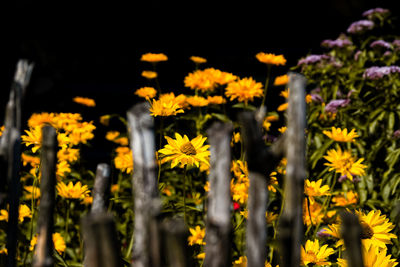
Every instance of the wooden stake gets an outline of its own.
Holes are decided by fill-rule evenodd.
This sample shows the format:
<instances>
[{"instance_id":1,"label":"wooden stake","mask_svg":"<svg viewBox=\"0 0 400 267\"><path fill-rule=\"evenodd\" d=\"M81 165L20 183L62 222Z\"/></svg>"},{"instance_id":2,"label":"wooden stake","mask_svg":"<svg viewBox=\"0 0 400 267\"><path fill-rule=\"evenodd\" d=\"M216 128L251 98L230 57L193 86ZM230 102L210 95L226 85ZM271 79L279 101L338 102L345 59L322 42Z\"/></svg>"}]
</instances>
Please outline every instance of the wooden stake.
<instances>
[{"instance_id":1,"label":"wooden stake","mask_svg":"<svg viewBox=\"0 0 400 267\"><path fill-rule=\"evenodd\" d=\"M346 253L348 260L348 267L363 267L364 265L362 255L361 245L361 241L362 229L358 219L357 215L348 212L341 213L342 223L342 234L346 248Z\"/></svg>"},{"instance_id":2,"label":"wooden stake","mask_svg":"<svg viewBox=\"0 0 400 267\"><path fill-rule=\"evenodd\" d=\"M110 178L110 166L107 164L103 163L97 165L96 177L95 180L93 190L93 202L91 208L91 213L98 213L105 212L106 210L108 199L110 188L111 179Z\"/></svg>"},{"instance_id":3,"label":"wooden stake","mask_svg":"<svg viewBox=\"0 0 400 267\"><path fill-rule=\"evenodd\" d=\"M231 156L230 140L231 140L232 125L215 122L207 132L209 138L210 148L210 173L209 177L210 185L210 191L208 197L208 205L206 223L206 239L204 267L216 267L231 266L230 252L231 246L231 214L230 210L232 205L230 191L230 184L231 176L230 172Z\"/></svg>"}]
</instances>

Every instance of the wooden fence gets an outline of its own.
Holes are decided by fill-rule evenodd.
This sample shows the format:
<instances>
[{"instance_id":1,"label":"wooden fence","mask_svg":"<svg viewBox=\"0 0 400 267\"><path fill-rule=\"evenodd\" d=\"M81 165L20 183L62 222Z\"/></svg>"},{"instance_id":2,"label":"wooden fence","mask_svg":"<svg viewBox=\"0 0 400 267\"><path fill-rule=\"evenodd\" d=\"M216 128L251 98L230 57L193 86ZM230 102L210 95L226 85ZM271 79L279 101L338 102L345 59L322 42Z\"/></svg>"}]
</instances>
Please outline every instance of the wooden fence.
<instances>
[{"instance_id":1,"label":"wooden fence","mask_svg":"<svg viewBox=\"0 0 400 267\"><path fill-rule=\"evenodd\" d=\"M279 254L281 267L300 266L300 247L303 235L302 208L304 180L306 176L305 141L306 116L305 111L305 77L295 73L290 73L290 91L286 133L271 146L266 147L262 138L261 125L266 112L264 106L256 112L243 112L239 117L248 165L250 184L248 204L248 218L246 232L246 245L247 267L263 267L266 259L267 236L265 215L268 201L267 176L277 165L283 156L287 157L286 177L284 183L284 209L280 218L278 236L280 244ZM150 117L148 103L141 103L134 106L127 114L132 152L134 156L133 190L134 200L134 241L131 265L137 267L159 267L163 266L186 267L193 265L189 256L187 244L188 231L182 219L160 220L161 204L157 181L157 164L155 156L154 120ZM231 153L230 144L232 125L216 121L207 132L211 151L209 180L210 186L206 219L206 241L204 267L231 266L231 253L232 231L231 218L230 171ZM0 140L0 177L1 181L0 196L1 205L8 201L10 209L7 236L8 261L7 266L12 267L16 266L16 251L18 231L18 210L21 185L19 181L20 159L22 99L29 80L33 65L19 61L6 112L5 130ZM93 193L93 202L90 213L81 219L85 255L83 264L87 267L115 267L123 264L113 216L106 212L110 182L110 167L106 164L98 164ZM38 221L38 239L33 267L53 266L54 245L51 237L53 232L53 216L55 197L55 174L57 141L55 131L50 125L42 128L43 140L41 159L41 197ZM343 214L344 237L349 257L349 266L358 267L363 266L360 246L360 226L356 217L351 214Z\"/></svg>"}]
</instances>

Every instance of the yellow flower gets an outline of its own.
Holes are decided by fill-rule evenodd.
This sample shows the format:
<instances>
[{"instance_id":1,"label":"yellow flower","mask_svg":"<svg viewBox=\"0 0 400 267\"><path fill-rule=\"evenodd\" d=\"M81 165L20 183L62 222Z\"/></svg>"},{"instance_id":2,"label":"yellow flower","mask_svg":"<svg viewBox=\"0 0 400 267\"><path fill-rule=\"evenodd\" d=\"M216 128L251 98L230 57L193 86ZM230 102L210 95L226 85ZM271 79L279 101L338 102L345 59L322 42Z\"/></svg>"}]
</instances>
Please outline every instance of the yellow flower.
<instances>
[{"instance_id":1,"label":"yellow flower","mask_svg":"<svg viewBox=\"0 0 400 267\"><path fill-rule=\"evenodd\" d=\"M287 129L287 127L285 126L281 126L283 127L278 128L278 131L282 133L284 133Z\"/></svg>"},{"instance_id":2,"label":"yellow flower","mask_svg":"<svg viewBox=\"0 0 400 267\"><path fill-rule=\"evenodd\" d=\"M4 125L0 127L0 138L2 136L4 129L5 131L5 126Z\"/></svg>"},{"instance_id":3,"label":"yellow flower","mask_svg":"<svg viewBox=\"0 0 400 267\"><path fill-rule=\"evenodd\" d=\"M209 160L210 152L208 149L210 145L203 145L207 138L200 135L191 140L190 140L185 134L183 138L179 133L175 133L175 140L165 135L168 144L158 151L159 153L164 155L162 163L171 161L171 168L174 168L176 166L183 168L187 165L194 165L198 168L201 162L209 166Z\"/></svg>"},{"instance_id":4,"label":"yellow flower","mask_svg":"<svg viewBox=\"0 0 400 267\"><path fill-rule=\"evenodd\" d=\"M101 124L105 125L106 126L110 125L109 124L109 120L110 122L111 116L109 115L105 115L101 116L99 120Z\"/></svg>"},{"instance_id":5,"label":"yellow flower","mask_svg":"<svg viewBox=\"0 0 400 267\"><path fill-rule=\"evenodd\" d=\"M344 194L342 194L335 196L332 199L333 204L334 202L334 206L338 206L342 207L354 204L357 204L358 200L358 195L357 193L352 191L349 191Z\"/></svg>"},{"instance_id":6,"label":"yellow flower","mask_svg":"<svg viewBox=\"0 0 400 267\"><path fill-rule=\"evenodd\" d=\"M350 180L353 180L353 175L361 176L364 175L365 171L364 169L368 167L361 163L364 159L362 158L356 161L352 156L349 151L342 151L339 146L338 150L333 149L329 150L324 158L330 163L323 164L330 167L329 171L334 170L342 175L346 175Z\"/></svg>"},{"instance_id":7,"label":"yellow flower","mask_svg":"<svg viewBox=\"0 0 400 267\"><path fill-rule=\"evenodd\" d=\"M313 204L309 204L308 200L304 198L303 209L303 220L304 224L308 226L312 224L312 225L316 225L322 222L324 218L324 213L322 207L322 205L317 202L314 201Z\"/></svg>"},{"instance_id":8,"label":"yellow flower","mask_svg":"<svg viewBox=\"0 0 400 267\"><path fill-rule=\"evenodd\" d=\"M30 130L25 130L25 133L28 135L22 135L21 137L23 145L24 143L28 148L28 146L33 145L32 150L33 153L36 153L37 150L40 149L42 140L42 131L41 126L35 126L34 128L30 128Z\"/></svg>"},{"instance_id":9,"label":"yellow flower","mask_svg":"<svg viewBox=\"0 0 400 267\"><path fill-rule=\"evenodd\" d=\"M278 217L278 214L271 212L267 211L266 214L266 218L267 224L272 224L272 222L276 221Z\"/></svg>"},{"instance_id":10,"label":"yellow flower","mask_svg":"<svg viewBox=\"0 0 400 267\"><path fill-rule=\"evenodd\" d=\"M161 94L159 98L162 102L168 102L172 101L176 103L177 103L180 108L184 108L188 105L186 102L186 97L184 94L180 94L176 96L174 96L176 95L172 92L169 93Z\"/></svg>"},{"instance_id":11,"label":"yellow flower","mask_svg":"<svg viewBox=\"0 0 400 267\"><path fill-rule=\"evenodd\" d=\"M328 192L330 189L328 185L325 185L321 187L322 182L322 178L317 181L311 181L308 179L306 180L305 181L304 188L304 192L309 198L311 204L315 203L314 202L314 197L329 195L330 193Z\"/></svg>"},{"instance_id":12,"label":"yellow flower","mask_svg":"<svg viewBox=\"0 0 400 267\"><path fill-rule=\"evenodd\" d=\"M140 97L145 98L154 98L156 96L157 92L153 87L143 87L141 88L136 90L135 93L137 95Z\"/></svg>"},{"instance_id":13,"label":"yellow flower","mask_svg":"<svg viewBox=\"0 0 400 267\"><path fill-rule=\"evenodd\" d=\"M273 65L284 65L286 64L286 60L283 55L277 55L269 53L268 53L261 52L256 55L257 60L258 60L262 63Z\"/></svg>"},{"instance_id":14,"label":"yellow flower","mask_svg":"<svg viewBox=\"0 0 400 267\"><path fill-rule=\"evenodd\" d=\"M65 161L69 163L73 163L77 161L79 158L79 149L69 148L61 148L57 153L57 157L59 161Z\"/></svg>"},{"instance_id":15,"label":"yellow flower","mask_svg":"<svg viewBox=\"0 0 400 267\"><path fill-rule=\"evenodd\" d=\"M118 136L119 138L120 132L116 131L108 131L106 134L105 138L110 141L114 141Z\"/></svg>"},{"instance_id":16,"label":"yellow flower","mask_svg":"<svg viewBox=\"0 0 400 267\"><path fill-rule=\"evenodd\" d=\"M208 104L208 102L206 98L199 96L191 96L186 98L186 102L192 106L196 107L200 107L207 106Z\"/></svg>"},{"instance_id":17,"label":"yellow flower","mask_svg":"<svg viewBox=\"0 0 400 267\"><path fill-rule=\"evenodd\" d=\"M285 89L287 90L284 90L280 92L280 96L284 97L286 100L289 96L289 89Z\"/></svg>"},{"instance_id":18,"label":"yellow flower","mask_svg":"<svg viewBox=\"0 0 400 267\"><path fill-rule=\"evenodd\" d=\"M7 256L8 252L7 248L3 248L1 249L0 250L0 254L6 254ZM1 135L0 134L0 136L1 136Z\"/></svg>"},{"instance_id":19,"label":"yellow flower","mask_svg":"<svg viewBox=\"0 0 400 267\"><path fill-rule=\"evenodd\" d=\"M210 188L210 186L209 181L207 181L204 186L204 190L207 192L209 192Z\"/></svg>"},{"instance_id":20,"label":"yellow flower","mask_svg":"<svg viewBox=\"0 0 400 267\"><path fill-rule=\"evenodd\" d=\"M387 254L387 249L380 249L378 253L377 252L378 248L374 246L367 248L363 246L362 245L362 249L363 263L365 267L393 267L398 265L398 261L397 263L396 260L391 258L393 256L389 254ZM339 266L340 267L348 267L348 263L346 259L344 259L338 258L337 262Z\"/></svg>"},{"instance_id":21,"label":"yellow flower","mask_svg":"<svg viewBox=\"0 0 400 267\"><path fill-rule=\"evenodd\" d=\"M55 250L60 254L61 254L65 251L66 247L65 241L64 240L60 233L53 233L52 237ZM31 241L30 242L30 251L33 251L37 243L37 234L33 236Z\"/></svg>"},{"instance_id":22,"label":"yellow flower","mask_svg":"<svg viewBox=\"0 0 400 267\"><path fill-rule=\"evenodd\" d=\"M23 204L22 203L19 207L19 217L18 219L21 224L23 222L25 218L32 218L32 214L30 209L27 205ZM7 210L2 209L1 211L0 209L0 221L3 220L8 221L9 217L9 214Z\"/></svg>"},{"instance_id":23,"label":"yellow flower","mask_svg":"<svg viewBox=\"0 0 400 267\"><path fill-rule=\"evenodd\" d=\"M275 78L274 83L275 86L286 85L289 81L289 76L285 74L286 75L282 75Z\"/></svg>"},{"instance_id":24,"label":"yellow flower","mask_svg":"<svg viewBox=\"0 0 400 267\"><path fill-rule=\"evenodd\" d=\"M276 190L275 186L279 185L278 184L277 177L276 178L277 172L271 172L269 178L268 183L267 181L268 189L269 191L276 192Z\"/></svg>"},{"instance_id":25,"label":"yellow flower","mask_svg":"<svg viewBox=\"0 0 400 267\"><path fill-rule=\"evenodd\" d=\"M31 186L24 186L24 190L28 192L28 193L25 194L24 198L27 200L33 199L37 199L40 198L40 189L39 187Z\"/></svg>"},{"instance_id":26,"label":"yellow flower","mask_svg":"<svg viewBox=\"0 0 400 267\"><path fill-rule=\"evenodd\" d=\"M307 265L310 263L314 264L318 266L329 265L331 265L327 258L335 252L332 248L328 248L328 245L324 245L320 247L318 238L317 239L313 241L309 240L306 241L305 247L301 246L301 264L303 265Z\"/></svg>"},{"instance_id":27,"label":"yellow flower","mask_svg":"<svg viewBox=\"0 0 400 267\"><path fill-rule=\"evenodd\" d=\"M241 139L241 137L240 132L236 132L238 133L233 133L232 139L231 140L231 144L229 144L233 147L235 143L239 143Z\"/></svg>"},{"instance_id":28,"label":"yellow flower","mask_svg":"<svg viewBox=\"0 0 400 267\"><path fill-rule=\"evenodd\" d=\"M162 99L156 100L154 98L150 108L151 115L155 117L158 116L174 116L179 113L184 113L184 111L176 100L168 101L163 101Z\"/></svg>"},{"instance_id":29,"label":"yellow flower","mask_svg":"<svg viewBox=\"0 0 400 267\"><path fill-rule=\"evenodd\" d=\"M271 123L265 118L263 122L263 128L267 131L269 131L271 126Z\"/></svg>"},{"instance_id":30,"label":"yellow flower","mask_svg":"<svg viewBox=\"0 0 400 267\"><path fill-rule=\"evenodd\" d=\"M93 202L93 197L91 196L87 196L83 199L82 199L81 203L85 205L91 205Z\"/></svg>"},{"instance_id":31,"label":"yellow flower","mask_svg":"<svg viewBox=\"0 0 400 267\"><path fill-rule=\"evenodd\" d=\"M134 167L132 151L127 147L119 147L116 149L117 155L114 159L114 164L116 168L128 174L132 173Z\"/></svg>"},{"instance_id":32,"label":"yellow flower","mask_svg":"<svg viewBox=\"0 0 400 267\"><path fill-rule=\"evenodd\" d=\"M243 178L242 180L238 180L235 184L234 179L231 180L231 192L233 201L238 202L242 204L246 203L248 198L248 192L250 184L248 179L244 179L245 176L243 174Z\"/></svg>"},{"instance_id":33,"label":"yellow flower","mask_svg":"<svg viewBox=\"0 0 400 267\"><path fill-rule=\"evenodd\" d=\"M168 58L165 54L161 53L147 53L142 55L140 60L143 61L149 62L151 63L155 63L163 61L167 61L168 59Z\"/></svg>"},{"instance_id":34,"label":"yellow flower","mask_svg":"<svg viewBox=\"0 0 400 267\"><path fill-rule=\"evenodd\" d=\"M204 252L199 254L195 257L198 259L205 259L205 253Z\"/></svg>"},{"instance_id":35,"label":"yellow flower","mask_svg":"<svg viewBox=\"0 0 400 267\"><path fill-rule=\"evenodd\" d=\"M220 85L224 85L234 81L238 78L237 76L227 72L221 71L217 69L211 68L207 68L209 69L205 69L204 71L209 74L212 80L216 83Z\"/></svg>"},{"instance_id":36,"label":"yellow flower","mask_svg":"<svg viewBox=\"0 0 400 267\"><path fill-rule=\"evenodd\" d=\"M305 97L305 100L307 104L311 103L312 101L312 96L309 94L308 93Z\"/></svg>"},{"instance_id":37,"label":"yellow flower","mask_svg":"<svg viewBox=\"0 0 400 267\"><path fill-rule=\"evenodd\" d=\"M237 179L240 179L242 176L243 175L247 177L248 177L248 166L246 161L237 160L233 160L231 164L231 167L230 171L232 171Z\"/></svg>"},{"instance_id":38,"label":"yellow flower","mask_svg":"<svg viewBox=\"0 0 400 267\"><path fill-rule=\"evenodd\" d=\"M93 131L97 128L93 125L93 121L89 121L91 122L81 122L77 123L74 125L68 125L65 129L68 134L68 136L69 140L72 145L77 145L81 143L86 144L88 140L93 139L94 137Z\"/></svg>"},{"instance_id":39,"label":"yellow flower","mask_svg":"<svg viewBox=\"0 0 400 267\"><path fill-rule=\"evenodd\" d=\"M232 82L228 83L228 84L225 91L225 95L230 98L231 101L237 98L239 102L245 102L246 105L249 101L253 101L255 97L262 97L263 95L263 86L261 83L257 82L250 77L248 78L244 78L237 81Z\"/></svg>"},{"instance_id":40,"label":"yellow flower","mask_svg":"<svg viewBox=\"0 0 400 267\"><path fill-rule=\"evenodd\" d=\"M245 256L241 256L236 260L234 261L233 266L234 267L246 267L247 265L247 257Z\"/></svg>"},{"instance_id":41,"label":"yellow flower","mask_svg":"<svg viewBox=\"0 0 400 267\"><path fill-rule=\"evenodd\" d=\"M188 238L189 245L192 246L196 244L200 245L204 245L205 243L203 240L205 236L205 229L201 229L200 226L196 226L195 228L189 228L189 230L191 234Z\"/></svg>"},{"instance_id":42,"label":"yellow flower","mask_svg":"<svg viewBox=\"0 0 400 267\"><path fill-rule=\"evenodd\" d=\"M87 186L86 184L82 186L81 182L78 181L75 185L71 182L67 183L69 184L67 185L61 181L62 182L58 182L57 186L56 186L58 194L62 197L64 198L73 199L83 199L89 195L90 191Z\"/></svg>"},{"instance_id":43,"label":"yellow flower","mask_svg":"<svg viewBox=\"0 0 400 267\"><path fill-rule=\"evenodd\" d=\"M211 72L208 70L198 70L196 71L188 74L184 79L184 83L185 87L188 87L192 89L196 89L199 90L203 92L212 91L214 90L216 86L216 82L215 82Z\"/></svg>"},{"instance_id":44,"label":"yellow flower","mask_svg":"<svg viewBox=\"0 0 400 267\"><path fill-rule=\"evenodd\" d=\"M53 113L49 113L43 112L45 113L33 113L29 119L28 120L28 124L29 128L33 128L37 126L50 125L55 126L55 123L54 123L56 115Z\"/></svg>"},{"instance_id":45,"label":"yellow flower","mask_svg":"<svg viewBox=\"0 0 400 267\"><path fill-rule=\"evenodd\" d=\"M190 60L197 64L199 64L206 63L207 61L206 59L198 56L192 56L191 55Z\"/></svg>"},{"instance_id":46,"label":"yellow flower","mask_svg":"<svg viewBox=\"0 0 400 267\"><path fill-rule=\"evenodd\" d=\"M157 77L158 76L157 72L145 70L146 71L142 71L141 76L148 79L153 79Z\"/></svg>"},{"instance_id":47,"label":"yellow flower","mask_svg":"<svg viewBox=\"0 0 400 267\"><path fill-rule=\"evenodd\" d=\"M359 219L362 230L361 239L363 247L370 249L371 245L380 249L385 249L387 244L392 244L391 239L393 238L397 238L397 236L389 232L394 229L395 225L390 222L386 215L381 215L381 210L373 210L366 214L361 211L355 211ZM345 241L341 237L340 231L341 224L333 224L328 226L328 228L324 228L326 234L328 234L336 238L340 238L336 244L337 247L343 245Z\"/></svg>"},{"instance_id":48,"label":"yellow flower","mask_svg":"<svg viewBox=\"0 0 400 267\"><path fill-rule=\"evenodd\" d=\"M332 129L333 130L329 131L324 130L323 133L329 137L331 139L338 142L355 142L355 138L359 137L359 136L355 131L355 129L352 129L348 134L348 132L347 128L343 129L332 127Z\"/></svg>"},{"instance_id":49,"label":"yellow flower","mask_svg":"<svg viewBox=\"0 0 400 267\"><path fill-rule=\"evenodd\" d=\"M207 102L210 104L222 104L226 103L226 99L222 96L208 96L207 98Z\"/></svg>"},{"instance_id":50,"label":"yellow flower","mask_svg":"<svg viewBox=\"0 0 400 267\"><path fill-rule=\"evenodd\" d=\"M111 193L114 193L118 191L119 189L119 185L117 184L113 184L110 189Z\"/></svg>"},{"instance_id":51,"label":"yellow flower","mask_svg":"<svg viewBox=\"0 0 400 267\"><path fill-rule=\"evenodd\" d=\"M40 164L40 158L35 156L33 156L23 153L21 153L21 159L23 163L23 166L29 165L34 168L39 166Z\"/></svg>"},{"instance_id":52,"label":"yellow flower","mask_svg":"<svg viewBox=\"0 0 400 267\"><path fill-rule=\"evenodd\" d=\"M56 175L59 180L64 177L69 173L71 172L71 170L70 166L68 162L64 160L57 162L56 171Z\"/></svg>"},{"instance_id":53,"label":"yellow flower","mask_svg":"<svg viewBox=\"0 0 400 267\"><path fill-rule=\"evenodd\" d=\"M281 111L279 112L284 111L288 108L289 103L285 102L287 103L281 104L282 105L278 106L277 111Z\"/></svg>"},{"instance_id":54,"label":"yellow flower","mask_svg":"<svg viewBox=\"0 0 400 267\"><path fill-rule=\"evenodd\" d=\"M94 100L90 98L82 97L76 97L72 99L74 100L73 101L79 104L84 105L90 107L95 107L96 105Z\"/></svg>"}]
</instances>

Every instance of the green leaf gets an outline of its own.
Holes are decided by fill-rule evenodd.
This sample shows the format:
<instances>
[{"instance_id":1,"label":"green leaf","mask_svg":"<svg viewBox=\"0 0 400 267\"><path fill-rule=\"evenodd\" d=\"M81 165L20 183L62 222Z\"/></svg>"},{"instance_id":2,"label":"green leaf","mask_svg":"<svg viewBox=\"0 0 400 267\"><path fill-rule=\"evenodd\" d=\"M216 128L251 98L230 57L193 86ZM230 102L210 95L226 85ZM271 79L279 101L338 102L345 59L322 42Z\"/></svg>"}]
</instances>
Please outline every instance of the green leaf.
<instances>
[{"instance_id":1,"label":"green leaf","mask_svg":"<svg viewBox=\"0 0 400 267\"><path fill-rule=\"evenodd\" d=\"M234 105L233 104L232 108L240 108L249 110L254 111L256 110L256 107L252 105L249 104L245 105L245 103L238 103Z\"/></svg>"},{"instance_id":2,"label":"green leaf","mask_svg":"<svg viewBox=\"0 0 400 267\"><path fill-rule=\"evenodd\" d=\"M227 116L223 114L216 113L212 113L211 116L214 117L223 122L231 122L231 121L228 116Z\"/></svg>"}]
</instances>

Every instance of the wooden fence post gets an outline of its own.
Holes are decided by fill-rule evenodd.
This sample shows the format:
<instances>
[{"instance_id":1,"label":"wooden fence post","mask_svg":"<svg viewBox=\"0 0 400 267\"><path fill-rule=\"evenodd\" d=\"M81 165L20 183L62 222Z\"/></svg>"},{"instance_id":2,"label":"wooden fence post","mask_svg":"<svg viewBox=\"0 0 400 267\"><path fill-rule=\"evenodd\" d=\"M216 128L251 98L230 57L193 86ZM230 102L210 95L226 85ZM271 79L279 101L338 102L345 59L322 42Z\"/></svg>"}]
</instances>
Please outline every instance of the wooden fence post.
<instances>
[{"instance_id":1,"label":"wooden fence post","mask_svg":"<svg viewBox=\"0 0 400 267\"><path fill-rule=\"evenodd\" d=\"M281 252L281 267L291 267L300 265L300 253L301 239L303 235L302 228L303 224L302 217L302 209L304 185L304 180L306 175L305 146L305 128L306 124L305 109L305 92L306 80L302 75L294 73L289 73L289 88L290 88L286 138L287 136L286 155L287 161L285 182L284 187L284 197L285 195L284 208L280 220L280 227L279 236L281 243L280 254Z\"/></svg>"},{"instance_id":2,"label":"wooden fence post","mask_svg":"<svg viewBox=\"0 0 400 267\"><path fill-rule=\"evenodd\" d=\"M95 212L89 214L83 218L81 222L84 241L85 254L84 263L84 267L118 267L122 266L122 262L120 252L120 248L114 221L112 215L104 212Z\"/></svg>"},{"instance_id":3,"label":"wooden fence post","mask_svg":"<svg viewBox=\"0 0 400 267\"><path fill-rule=\"evenodd\" d=\"M246 153L246 160L248 165L250 184L248 200L248 218L246 228L246 244L247 266L252 267L259 267L264 266L267 254L266 253L267 238L266 225L266 216L268 197L268 191L267 186L269 175L278 164L283 154L283 150L285 146L284 141L284 137L280 138L271 146L267 147L262 137L262 122L265 112L263 109L256 112L244 112L240 114L239 118L244 145Z\"/></svg>"},{"instance_id":4,"label":"wooden fence post","mask_svg":"<svg viewBox=\"0 0 400 267\"><path fill-rule=\"evenodd\" d=\"M38 236L33 265L35 267L50 267L54 265L54 262L52 257L54 245L52 239L54 219L53 215L55 203L55 184L56 178L57 146L57 134L55 129L50 126L44 126L42 129L42 139L41 162L41 174L40 193L41 191L38 221Z\"/></svg>"},{"instance_id":5,"label":"wooden fence post","mask_svg":"<svg viewBox=\"0 0 400 267\"><path fill-rule=\"evenodd\" d=\"M105 212L106 210L109 195L111 179L110 181L110 166L107 164L103 163L97 165L96 175L93 190L93 202L91 208L91 213L96 213Z\"/></svg>"},{"instance_id":6,"label":"wooden fence post","mask_svg":"<svg viewBox=\"0 0 400 267\"><path fill-rule=\"evenodd\" d=\"M231 176L230 172L231 156L230 140L231 140L232 125L216 122L208 129L207 134L209 138L210 148L210 173L209 177L210 187L210 191L208 197L208 205L206 223L206 234L205 239L206 241L204 266L209 267L222 267L231 265L230 251L231 245L231 216L230 212L231 206L230 184Z\"/></svg>"},{"instance_id":7,"label":"wooden fence post","mask_svg":"<svg viewBox=\"0 0 400 267\"><path fill-rule=\"evenodd\" d=\"M133 155L134 163L133 179L134 205L135 218L134 225L134 236L135 238L132 255L132 266L139 267L156 267L160 266L160 241L158 237L158 223L156 218L161 206L158 192L157 175L157 164L155 158L154 120L150 115L148 102L135 105L132 109L127 112L130 137L130 143Z\"/></svg>"},{"instance_id":8,"label":"wooden fence post","mask_svg":"<svg viewBox=\"0 0 400 267\"><path fill-rule=\"evenodd\" d=\"M341 234L343 237L346 248L346 253L348 261L348 267L364 267L361 246L361 240L362 230L361 226L359 222L358 216L349 212L341 212L342 224Z\"/></svg>"}]
</instances>

